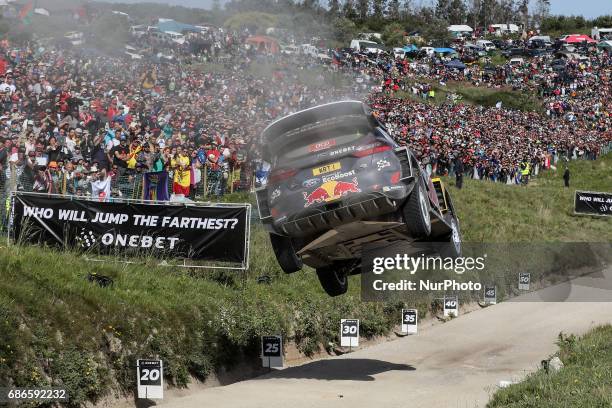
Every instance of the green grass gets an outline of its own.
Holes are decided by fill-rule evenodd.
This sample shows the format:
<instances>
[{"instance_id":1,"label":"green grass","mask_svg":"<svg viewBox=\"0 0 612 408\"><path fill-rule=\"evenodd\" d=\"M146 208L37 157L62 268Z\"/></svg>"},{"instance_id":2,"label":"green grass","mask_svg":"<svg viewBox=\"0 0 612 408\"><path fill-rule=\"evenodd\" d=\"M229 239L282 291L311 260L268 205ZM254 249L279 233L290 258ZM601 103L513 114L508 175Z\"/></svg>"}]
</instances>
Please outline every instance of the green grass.
<instances>
[{"instance_id":1,"label":"green grass","mask_svg":"<svg viewBox=\"0 0 612 408\"><path fill-rule=\"evenodd\" d=\"M187 385L193 376L202 380L216 371L247 360L258 366L259 335L279 333L291 339L304 354L310 355L337 338L339 320L345 316L362 319L362 332L365 337L384 334L396 323L401 305L362 303L359 298L358 277L352 278L352 288L346 296L330 299L322 290L311 269L288 276L280 272L268 240L261 227L254 226L251 258L252 266L249 273L188 270L159 267L150 259L141 265L91 263L78 254L57 252L44 248L11 246L0 248L0 383L27 386L62 385L68 388L73 405L97 399L111 391L128 392L135 388L135 359L158 356L165 360L167 381L179 387ZM114 287L102 288L85 280L89 271L114 278ZM259 275L271 276L271 284L257 284Z\"/></svg>"},{"instance_id":2,"label":"green grass","mask_svg":"<svg viewBox=\"0 0 612 408\"><path fill-rule=\"evenodd\" d=\"M438 105L448 101L447 96L452 93L462 96L461 102L473 105L480 105L490 107L496 106L497 102L502 101L502 107L517 110L543 112L542 104L534 94L510 90L509 88L488 88L483 86L477 87L460 83L450 82L445 87L436 82L424 81L430 83L435 91L435 95L433 99L427 99L427 103L432 103ZM395 94L396 97L401 98L412 99L423 103L423 99L418 95L414 95L410 92L400 91Z\"/></svg>"},{"instance_id":3,"label":"green grass","mask_svg":"<svg viewBox=\"0 0 612 408\"><path fill-rule=\"evenodd\" d=\"M610 191L612 187L612 153L593 161L571 161L569 165L571 175L570 188L563 188L563 165L559 161L557 171L547 170L531 180L528 186L507 185L479 180L464 180L464 187L460 190L452 188L451 193L457 207L465 240L471 242L532 242L557 241L608 242L612 241L612 218L595 217L575 215L573 211L575 190ZM448 180L449 185L454 186L454 180Z\"/></svg>"},{"instance_id":4,"label":"green grass","mask_svg":"<svg viewBox=\"0 0 612 408\"><path fill-rule=\"evenodd\" d=\"M560 349L557 353L565 365L558 373L547 373L543 368L530 375L522 382L497 391L487 406L493 408L563 408L567 407L578 408L604 408L612 406L612 325L606 325L595 328L580 338L560 334L557 343Z\"/></svg>"}]
</instances>

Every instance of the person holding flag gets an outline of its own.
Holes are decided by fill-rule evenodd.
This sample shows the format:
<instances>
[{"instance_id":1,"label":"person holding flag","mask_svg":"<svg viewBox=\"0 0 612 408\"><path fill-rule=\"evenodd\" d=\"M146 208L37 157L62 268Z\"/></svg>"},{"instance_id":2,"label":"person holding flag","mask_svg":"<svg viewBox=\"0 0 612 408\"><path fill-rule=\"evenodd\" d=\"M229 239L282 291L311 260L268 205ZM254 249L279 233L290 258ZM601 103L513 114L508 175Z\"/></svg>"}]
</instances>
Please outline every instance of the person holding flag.
<instances>
[{"instance_id":1,"label":"person holding flag","mask_svg":"<svg viewBox=\"0 0 612 408\"><path fill-rule=\"evenodd\" d=\"M191 169L189 156L183 154L183 148L178 145L176 154L171 158L171 167L174 172L173 193L176 194L182 194L186 197L188 197L190 192L191 178Z\"/></svg>"}]
</instances>

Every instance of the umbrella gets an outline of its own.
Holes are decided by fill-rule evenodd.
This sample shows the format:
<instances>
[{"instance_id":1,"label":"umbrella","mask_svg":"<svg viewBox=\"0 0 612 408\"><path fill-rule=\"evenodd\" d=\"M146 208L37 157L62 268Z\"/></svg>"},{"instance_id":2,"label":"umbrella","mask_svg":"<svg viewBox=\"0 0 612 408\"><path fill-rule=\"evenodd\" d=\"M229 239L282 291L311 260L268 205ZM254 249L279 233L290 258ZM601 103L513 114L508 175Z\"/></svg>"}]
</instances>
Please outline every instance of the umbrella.
<instances>
[{"instance_id":1,"label":"umbrella","mask_svg":"<svg viewBox=\"0 0 612 408\"><path fill-rule=\"evenodd\" d=\"M457 69L462 70L466 68L466 65L464 64L460 61L456 59L454 59L450 61L446 63L445 62L445 66L450 69Z\"/></svg>"},{"instance_id":2,"label":"umbrella","mask_svg":"<svg viewBox=\"0 0 612 408\"><path fill-rule=\"evenodd\" d=\"M434 48L434 52L437 53L445 54L450 53L455 53L456 51L455 49L451 48Z\"/></svg>"},{"instance_id":3,"label":"umbrella","mask_svg":"<svg viewBox=\"0 0 612 408\"><path fill-rule=\"evenodd\" d=\"M567 36L564 41L567 43L581 43L586 41L588 43L596 43L596 41L591 38L587 35L583 34L574 34Z\"/></svg>"}]
</instances>

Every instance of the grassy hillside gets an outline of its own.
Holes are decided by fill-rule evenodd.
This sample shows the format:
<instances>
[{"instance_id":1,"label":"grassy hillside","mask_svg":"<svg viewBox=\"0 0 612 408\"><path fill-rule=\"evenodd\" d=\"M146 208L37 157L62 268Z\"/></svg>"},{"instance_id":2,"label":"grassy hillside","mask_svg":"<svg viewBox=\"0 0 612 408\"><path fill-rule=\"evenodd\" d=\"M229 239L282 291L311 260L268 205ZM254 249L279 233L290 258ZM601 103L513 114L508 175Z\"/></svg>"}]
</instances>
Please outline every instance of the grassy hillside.
<instances>
[{"instance_id":1,"label":"grassy hillside","mask_svg":"<svg viewBox=\"0 0 612 408\"><path fill-rule=\"evenodd\" d=\"M99 264L72 253L59 254L50 250L33 247L2 247L0 251L0 383L24 386L41 386L61 383L66 386L74 404L95 399L113 390L117 392L134 390L135 384L135 362L137 358L158 356L165 360L167 380L177 386L185 386L192 376L203 379L213 372L227 368L245 360L258 364L259 335L280 333L294 340L299 350L309 354L336 338L340 319L346 316L362 319L362 333L367 336L384 334L396 322L400 306L360 303L357 278L350 293L340 298L330 299L320 288L315 275L310 271L287 276L279 271L266 236L258 227L253 236L252 270L247 275L234 272L198 272L160 267L151 262L141 265ZM87 281L86 276L90 271L113 278L114 286L103 288ZM264 274L271 278L271 284L258 284L256 278Z\"/></svg>"},{"instance_id":2,"label":"grassy hillside","mask_svg":"<svg viewBox=\"0 0 612 408\"><path fill-rule=\"evenodd\" d=\"M558 355L565 365L558 373L548 373L542 369L530 375L522 382L496 392L488 404L488 408L555 408L570 407L577 408L606 407L612 406L612 325L606 325L594 329L580 338L560 334L558 342L559 348Z\"/></svg>"},{"instance_id":3,"label":"grassy hillside","mask_svg":"<svg viewBox=\"0 0 612 408\"><path fill-rule=\"evenodd\" d=\"M612 191L612 154L608 154L596 161L572 161L569 165L571 175L570 188L564 188L562 176L564 169L560 162L557 171L547 171L532 179L528 186L507 186L502 184L476 180L464 180L464 187L461 191L452 187L451 192L459 213L464 240L472 242L522 242L561 241L608 242L612 241L612 217L605 218L573 215L574 190ZM448 180L449 184L454 185L454 180Z\"/></svg>"},{"instance_id":4,"label":"grassy hillside","mask_svg":"<svg viewBox=\"0 0 612 408\"><path fill-rule=\"evenodd\" d=\"M311 269L285 276L279 269L262 226L254 223L252 235L251 269L248 273L197 271L160 267L152 260L144 260L142 265L131 265L94 263L76 253L62 253L39 247L0 246L0 384L12 384L25 387L63 384L69 391L73 405L108 394L134 391L135 359L158 356L165 360L167 381L177 386L185 386L192 376L203 379L213 373L247 360L258 366L259 338L262 334L281 333L307 355L336 340L339 320L344 317L361 318L361 334L366 337L383 334L396 324L402 303L361 303L359 296L359 277L352 277L350 293L338 298L328 298L321 289ZM611 190L612 156L600 161L572 163L572 189L564 191L559 174L550 173L540 177L527 187L508 186L479 181L467 181L463 190L451 189L460 213L465 239L472 241L585 240L612 241L612 219L572 216L573 189ZM93 272L113 278L113 287L102 288L87 281L86 275ZM411 306L417 305L424 317L428 304L412 299ZM229 196L226 200L252 200L248 194ZM258 283L258 277L270 276L270 283Z\"/></svg>"}]
</instances>

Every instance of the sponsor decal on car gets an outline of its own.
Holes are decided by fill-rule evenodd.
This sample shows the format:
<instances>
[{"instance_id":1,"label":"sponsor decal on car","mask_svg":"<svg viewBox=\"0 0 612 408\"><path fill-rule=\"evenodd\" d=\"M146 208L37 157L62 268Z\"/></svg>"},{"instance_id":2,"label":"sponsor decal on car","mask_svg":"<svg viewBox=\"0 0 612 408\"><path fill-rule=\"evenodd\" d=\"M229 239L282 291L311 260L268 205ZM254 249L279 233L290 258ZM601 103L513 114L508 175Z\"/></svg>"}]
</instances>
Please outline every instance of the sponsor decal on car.
<instances>
[{"instance_id":1,"label":"sponsor decal on car","mask_svg":"<svg viewBox=\"0 0 612 408\"><path fill-rule=\"evenodd\" d=\"M332 163L312 169L313 175L317 176L335 171L340 170L341 168L341 163L339 162L334 162L336 163Z\"/></svg>"},{"instance_id":2,"label":"sponsor decal on car","mask_svg":"<svg viewBox=\"0 0 612 408\"><path fill-rule=\"evenodd\" d=\"M309 145L309 152L313 153L316 152L327 149L336 145L336 140L334 139L330 139L325 141L319 142Z\"/></svg>"},{"instance_id":3,"label":"sponsor decal on car","mask_svg":"<svg viewBox=\"0 0 612 408\"><path fill-rule=\"evenodd\" d=\"M362 191L358 187L358 182L356 176L351 182L337 181L334 180L325 182L310 193L303 192L304 198L306 202L304 206L306 208L313 204L323 202L328 202L342 197L350 193L358 193Z\"/></svg>"},{"instance_id":4,"label":"sponsor decal on car","mask_svg":"<svg viewBox=\"0 0 612 408\"><path fill-rule=\"evenodd\" d=\"M354 151L357 148L354 146L347 146L334 150L330 151L329 154L331 156L335 156L350 152Z\"/></svg>"},{"instance_id":5,"label":"sponsor decal on car","mask_svg":"<svg viewBox=\"0 0 612 408\"><path fill-rule=\"evenodd\" d=\"M302 186L306 188L310 188L313 187L319 183L320 183L320 179L318 178L311 178L313 179L308 179L304 181L303 180Z\"/></svg>"},{"instance_id":6,"label":"sponsor decal on car","mask_svg":"<svg viewBox=\"0 0 612 408\"><path fill-rule=\"evenodd\" d=\"M395 190L401 189L404 187L399 185L395 185L393 186L383 186L382 190L383 192L387 192Z\"/></svg>"},{"instance_id":7,"label":"sponsor decal on car","mask_svg":"<svg viewBox=\"0 0 612 408\"><path fill-rule=\"evenodd\" d=\"M281 195L281 191L280 188L277 188L273 190L270 197L270 203L272 203Z\"/></svg>"},{"instance_id":8,"label":"sponsor decal on car","mask_svg":"<svg viewBox=\"0 0 612 408\"><path fill-rule=\"evenodd\" d=\"M350 170L352 171L344 172L337 172L333 174L325 176L322 176L322 181L325 182L336 180L347 177L354 176L355 174L355 170Z\"/></svg>"},{"instance_id":9,"label":"sponsor decal on car","mask_svg":"<svg viewBox=\"0 0 612 408\"><path fill-rule=\"evenodd\" d=\"M387 167L390 167L391 165L389 161L385 159L382 159L377 161L377 170L380 171Z\"/></svg>"}]
</instances>

